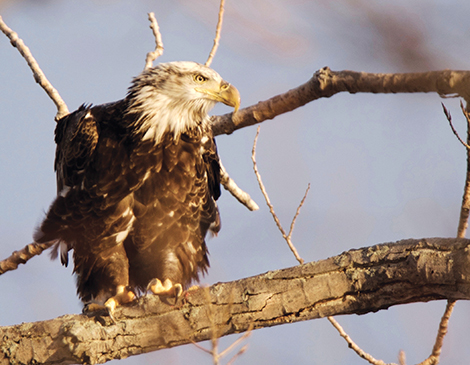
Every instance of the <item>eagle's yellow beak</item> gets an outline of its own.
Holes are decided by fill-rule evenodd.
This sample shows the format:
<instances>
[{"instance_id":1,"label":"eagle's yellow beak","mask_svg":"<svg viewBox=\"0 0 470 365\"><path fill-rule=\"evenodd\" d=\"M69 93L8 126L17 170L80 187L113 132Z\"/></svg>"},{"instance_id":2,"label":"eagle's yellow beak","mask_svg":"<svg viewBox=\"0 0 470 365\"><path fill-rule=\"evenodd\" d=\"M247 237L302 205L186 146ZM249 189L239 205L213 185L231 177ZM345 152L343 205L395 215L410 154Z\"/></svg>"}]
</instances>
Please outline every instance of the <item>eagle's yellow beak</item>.
<instances>
[{"instance_id":1,"label":"eagle's yellow beak","mask_svg":"<svg viewBox=\"0 0 470 365\"><path fill-rule=\"evenodd\" d=\"M224 81L222 81L219 86L217 91L209 88L205 88L199 87L195 90L201 92L210 96L210 98L218 102L221 102L227 105L234 107L234 114L238 111L240 104L240 95L236 87Z\"/></svg>"},{"instance_id":2,"label":"eagle's yellow beak","mask_svg":"<svg viewBox=\"0 0 470 365\"><path fill-rule=\"evenodd\" d=\"M221 100L220 101L227 105L234 107L234 114L238 111L240 104L240 96L239 92L236 87L228 83L224 82L220 85L220 90L219 94L221 98Z\"/></svg>"}]
</instances>

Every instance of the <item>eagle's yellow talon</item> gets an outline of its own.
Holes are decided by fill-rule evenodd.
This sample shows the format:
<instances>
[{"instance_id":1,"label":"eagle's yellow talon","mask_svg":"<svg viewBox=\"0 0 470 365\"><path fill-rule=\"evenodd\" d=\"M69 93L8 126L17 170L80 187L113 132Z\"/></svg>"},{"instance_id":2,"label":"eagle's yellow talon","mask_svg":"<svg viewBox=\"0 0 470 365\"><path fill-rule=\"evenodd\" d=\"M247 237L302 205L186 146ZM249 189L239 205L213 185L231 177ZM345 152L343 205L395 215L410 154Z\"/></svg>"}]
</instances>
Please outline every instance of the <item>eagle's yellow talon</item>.
<instances>
[{"instance_id":1,"label":"eagle's yellow talon","mask_svg":"<svg viewBox=\"0 0 470 365\"><path fill-rule=\"evenodd\" d=\"M176 282L174 285L170 279L165 279L163 283L157 278L151 280L148 286L148 290L152 291L155 295L164 296L174 296L176 301L180 297L183 292L183 288L181 284Z\"/></svg>"}]
</instances>

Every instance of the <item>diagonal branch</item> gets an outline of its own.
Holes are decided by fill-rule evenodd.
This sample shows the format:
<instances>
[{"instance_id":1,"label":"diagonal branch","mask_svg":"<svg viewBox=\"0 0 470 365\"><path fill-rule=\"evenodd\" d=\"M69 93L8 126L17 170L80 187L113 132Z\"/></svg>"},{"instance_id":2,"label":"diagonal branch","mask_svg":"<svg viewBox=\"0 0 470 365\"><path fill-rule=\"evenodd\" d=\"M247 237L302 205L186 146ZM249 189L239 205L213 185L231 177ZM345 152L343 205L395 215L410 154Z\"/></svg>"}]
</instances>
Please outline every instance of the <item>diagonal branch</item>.
<instances>
[{"instance_id":1,"label":"diagonal branch","mask_svg":"<svg viewBox=\"0 0 470 365\"><path fill-rule=\"evenodd\" d=\"M278 217L274 210L274 208L270 201L269 196L265 188L260 174L257 167L256 156L256 148L257 142L259 135L260 127L258 127L253 146L252 153L253 168L259 184L261 192L265 198L267 204L269 208L271 214L275 222L283 237L286 241L290 249L299 263L303 265L304 261L300 256L297 251L291 239L292 231L299 211L305 200L308 189L298 208L293 220L291 224L291 229L288 235L282 226Z\"/></svg>"},{"instance_id":2,"label":"diagonal branch","mask_svg":"<svg viewBox=\"0 0 470 365\"><path fill-rule=\"evenodd\" d=\"M449 300L447 303L446 309L441 319L437 336L431 355L425 360L418 365L438 365L439 361L444 338L447 333L448 323L449 320L456 302L455 300Z\"/></svg>"},{"instance_id":3,"label":"diagonal branch","mask_svg":"<svg viewBox=\"0 0 470 365\"><path fill-rule=\"evenodd\" d=\"M350 348L354 351L362 358L369 362L370 364L377 365L387 365L386 363L381 360L376 359L369 354L363 351L351 338L344 330L342 327L332 316L326 317L330 322L337 330L339 332L340 336L344 338ZM397 365L392 363L388 365Z\"/></svg>"},{"instance_id":4,"label":"diagonal branch","mask_svg":"<svg viewBox=\"0 0 470 365\"><path fill-rule=\"evenodd\" d=\"M232 194L239 202L247 207L251 211L255 211L259 209L259 207L256 202L252 199L248 193L239 188L235 182L228 174L220 159L219 158L220 172L220 181L224 188Z\"/></svg>"},{"instance_id":5,"label":"diagonal branch","mask_svg":"<svg viewBox=\"0 0 470 365\"><path fill-rule=\"evenodd\" d=\"M218 17L218 22L216 28L216 34L214 39L214 43L209 55L209 56L205 64L207 67L211 67L210 66L219 46L219 42L220 38L222 25L223 24L224 6L225 0L220 0L220 5Z\"/></svg>"},{"instance_id":6,"label":"diagonal branch","mask_svg":"<svg viewBox=\"0 0 470 365\"><path fill-rule=\"evenodd\" d=\"M82 315L67 315L51 320L4 327L0 328L2 343L0 350L0 363L25 363L46 364L69 363L103 363L107 361L189 343L210 340L215 326L218 335L223 336L234 333L246 332L252 326L256 329L329 316L351 314L363 314L389 308L394 305L443 299L455 300L470 299L470 239L431 238L418 240L411 239L352 250L330 258L231 282L214 284L209 290L210 302L208 303L203 289L188 292L184 302L174 306L167 305L154 296L141 297L137 303L116 308L117 323L113 325L108 317L92 319ZM205 309L209 304L215 308L211 322Z\"/></svg>"},{"instance_id":7,"label":"diagonal branch","mask_svg":"<svg viewBox=\"0 0 470 365\"><path fill-rule=\"evenodd\" d=\"M315 73L308 82L284 93L238 111L232 121L232 113L212 117L214 135L230 134L236 130L249 126L257 124L298 108L314 100L330 97L340 92L359 93L403 93L434 92L440 95L457 94L470 102L470 71L455 71L447 70L418 73L382 74L348 71L332 71L326 66Z\"/></svg>"},{"instance_id":8,"label":"diagonal branch","mask_svg":"<svg viewBox=\"0 0 470 365\"><path fill-rule=\"evenodd\" d=\"M41 244L37 243L32 243L27 245L22 249L18 251L14 251L11 256L4 260L0 261L0 275L1 275L8 271L17 269L19 264L24 264L30 259L35 256L41 254L45 250L51 247L55 243L54 242L50 243L45 243Z\"/></svg>"},{"instance_id":9,"label":"diagonal branch","mask_svg":"<svg viewBox=\"0 0 470 365\"><path fill-rule=\"evenodd\" d=\"M0 29L10 40L13 47L16 47L28 64L33 73L35 81L40 85L55 104L57 108L57 113L55 119L57 121L69 113L69 111L65 103L57 91L48 80L36 61L28 47L24 44L23 40L19 38L18 34L8 27L4 22L0 15Z\"/></svg>"}]
</instances>

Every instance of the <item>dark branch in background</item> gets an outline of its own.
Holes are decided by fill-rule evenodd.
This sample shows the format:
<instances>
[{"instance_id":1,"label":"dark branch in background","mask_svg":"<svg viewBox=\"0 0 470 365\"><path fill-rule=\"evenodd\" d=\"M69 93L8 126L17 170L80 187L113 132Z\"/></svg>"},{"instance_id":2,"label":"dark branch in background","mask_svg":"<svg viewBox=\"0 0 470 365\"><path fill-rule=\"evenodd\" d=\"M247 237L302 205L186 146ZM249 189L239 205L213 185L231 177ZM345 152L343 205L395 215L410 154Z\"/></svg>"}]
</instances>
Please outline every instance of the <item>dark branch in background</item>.
<instances>
[{"instance_id":1,"label":"dark branch in background","mask_svg":"<svg viewBox=\"0 0 470 365\"><path fill-rule=\"evenodd\" d=\"M448 70L418 73L382 74L348 71L331 71L328 67L324 67L315 73L313 77L306 83L274 97L238 111L232 121L232 113L212 117L214 135L230 134L236 130L259 123L300 107L314 100L330 97L340 92L359 93L402 93L435 92L440 95L457 94L466 100L470 100L470 71L454 71Z\"/></svg>"},{"instance_id":2,"label":"dark branch in background","mask_svg":"<svg viewBox=\"0 0 470 365\"><path fill-rule=\"evenodd\" d=\"M209 287L210 299L209 304L203 288L189 292L184 302L176 306L170 306L155 296L147 296L139 299L138 303L117 308L115 315L117 323L113 325L109 317L92 319L82 315L68 315L51 320L4 327L0 328L0 337L3 341L0 347L0 363L27 363L46 364L69 363L98 363L189 343L210 340L214 327L220 336L247 331L252 325L254 329L336 315L363 314L388 308L394 305L444 299L454 300L470 298L470 239L431 238L419 240L407 240L347 251L340 255L316 262L276 271L228 283L219 283ZM212 323L207 314L207 306L214 307Z\"/></svg>"},{"instance_id":3,"label":"dark branch in background","mask_svg":"<svg viewBox=\"0 0 470 365\"><path fill-rule=\"evenodd\" d=\"M155 60L163 54L164 48L161 33L160 34L158 23L153 12L148 13L148 18L151 24L150 27L152 31L155 38L156 47L154 51L148 52L146 58L146 62L144 70L152 67Z\"/></svg>"},{"instance_id":4,"label":"dark branch in background","mask_svg":"<svg viewBox=\"0 0 470 365\"><path fill-rule=\"evenodd\" d=\"M13 47L16 47L28 64L33 73L35 81L40 85L55 104L57 108L57 113L55 119L57 121L69 113L69 111L65 103L57 91L48 80L32 55L29 49L18 36L18 34L8 27L4 22L0 15L0 29L10 40Z\"/></svg>"}]
</instances>

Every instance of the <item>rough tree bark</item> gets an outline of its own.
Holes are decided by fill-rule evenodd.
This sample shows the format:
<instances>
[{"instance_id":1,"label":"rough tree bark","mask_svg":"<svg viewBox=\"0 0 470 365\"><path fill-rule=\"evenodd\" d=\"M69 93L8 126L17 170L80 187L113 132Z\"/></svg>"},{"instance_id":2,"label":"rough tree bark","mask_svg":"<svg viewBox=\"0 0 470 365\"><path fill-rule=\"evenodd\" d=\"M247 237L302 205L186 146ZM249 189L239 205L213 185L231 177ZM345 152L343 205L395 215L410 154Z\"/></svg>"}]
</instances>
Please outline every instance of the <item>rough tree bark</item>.
<instances>
[{"instance_id":1,"label":"rough tree bark","mask_svg":"<svg viewBox=\"0 0 470 365\"><path fill-rule=\"evenodd\" d=\"M83 315L68 315L50 320L0 328L0 364L103 363L107 361L156 350L210 339L214 333L219 336L246 331L250 325L259 328L335 315L375 312L399 304L444 299L470 299L470 239L431 238L418 240L411 239L348 251L334 257L227 283L219 283L209 287L210 303L204 288L190 292L182 302L175 306L161 302L158 297L150 296L141 298L137 303L116 309L117 324L113 324L109 317L89 318Z\"/></svg>"}]
</instances>

